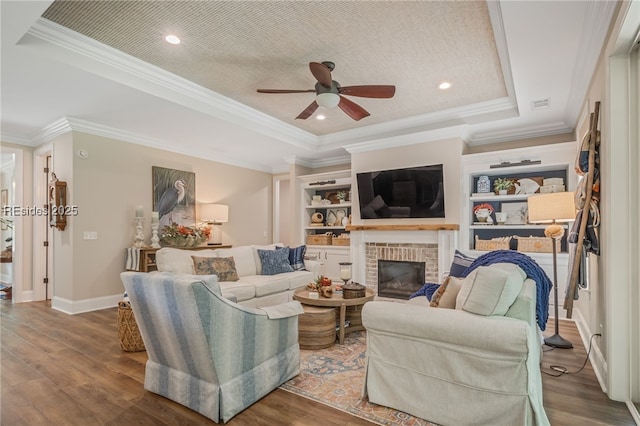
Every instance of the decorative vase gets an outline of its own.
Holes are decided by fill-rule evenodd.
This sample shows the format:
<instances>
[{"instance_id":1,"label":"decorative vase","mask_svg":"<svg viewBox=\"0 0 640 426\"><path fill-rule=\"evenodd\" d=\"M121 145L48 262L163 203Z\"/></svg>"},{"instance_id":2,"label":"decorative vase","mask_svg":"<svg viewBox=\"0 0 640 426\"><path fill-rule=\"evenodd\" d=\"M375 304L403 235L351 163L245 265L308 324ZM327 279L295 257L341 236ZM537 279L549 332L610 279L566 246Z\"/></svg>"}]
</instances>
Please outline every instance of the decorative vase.
<instances>
[{"instance_id":1,"label":"decorative vase","mask_svg":"<svg viewBox=\"0 0 640 426\"><path fill-rule=\"evenodd\" d=\"M504 189L500 190L498 192L499 195L507 195L508 190Z\"/></svg>"},{"instance_id":2,"label":"decorative vase","mask_svg":"<svg viewBox=\"0 0 640 426\"><path fill-rule=\"evenodd\" d=\"M478 178L477 185L477 192L480 193L489 193L490 191L490 180L488 176L487 175L483 175Z\"/></svg>"},{"instance_id":3,"label":"decorative vase","mask_svg":"<svg viewBox=\"0 0 640 426\"><path fill-rule=\"evenodd\" d=\"M326 222L327 226L333 226L336 222L337 218L335 213L332 211L330 211L327 215L327 217Z\"/></svg>"}]
</instances>

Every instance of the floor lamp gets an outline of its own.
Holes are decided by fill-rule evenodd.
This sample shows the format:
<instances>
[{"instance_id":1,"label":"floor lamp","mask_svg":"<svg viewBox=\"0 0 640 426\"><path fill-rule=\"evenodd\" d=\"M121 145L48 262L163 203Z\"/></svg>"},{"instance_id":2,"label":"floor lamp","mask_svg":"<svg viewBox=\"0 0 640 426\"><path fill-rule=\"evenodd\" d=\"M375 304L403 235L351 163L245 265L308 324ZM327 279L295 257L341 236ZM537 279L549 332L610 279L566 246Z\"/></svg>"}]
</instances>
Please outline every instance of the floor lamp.
<instances>
[{"instance_id":1,"label":"floor lamp","mask_svg":"<svg viewBox=\"0 0 640 426\"><path fill-rule=\"evenodd\" d=\"M554 335L544 339L546 345L557 348L568 349L573 348L573 344L559 335L559 308L557 270L557 259L556 240L561 238L564 234L564 226L557 223L570 222L575 220L576 211L574 203L574 193L570 192L560 192L558 193L550 193L537 195L533 195L528 198L528 219L530 223L551 223L545 229L544 234L551 239L552 244L553 262L554 310Z\"/></svg>"},{"instance_id":2,"label":"floor lamp","mask_svg":"<svg viewBox=\"0 0 640 426\"><path fill-rule=\"evenodd\" d=\"M208 224L211 232L207 244L210 245L222 245L220 224L228 222L228 217L229 207L226 205L209 203L200 205L200 220Z\"/></svg>"}]
</instances>

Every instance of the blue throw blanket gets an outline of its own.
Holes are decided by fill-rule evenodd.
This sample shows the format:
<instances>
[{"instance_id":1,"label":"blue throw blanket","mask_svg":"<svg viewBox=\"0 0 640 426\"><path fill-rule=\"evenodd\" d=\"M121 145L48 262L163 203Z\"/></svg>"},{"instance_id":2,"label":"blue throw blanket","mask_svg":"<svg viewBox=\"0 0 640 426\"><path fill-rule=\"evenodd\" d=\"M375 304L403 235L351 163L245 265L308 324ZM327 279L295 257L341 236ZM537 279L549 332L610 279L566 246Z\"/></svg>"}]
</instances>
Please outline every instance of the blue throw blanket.
<instances>
[{"instance_id":1,"label":"blue throw blanket","mask_svg":"<svg viewBox=\"0 0 640 426\"><path fill-rule=\"evenodd\" d=\"M541 330L545 331L548 318L549 295L552 287L551 281L542 268L531 258L523 253L511 250L496 250L482 255L473 261L464 271L461 275L465 277L475 269L480 266L487 266L496 263L513 263L520 267L528 277L535 281L537 285L536 298L536 315L537 323ZM431 283L426 283L422 288L410 296L410 299L419 296L425 296L430 300L433 294L439 286L439 284Z\"/></svg>"},{"instance_id":2,"label":"blue throw blanket","mask_svg":"<svg viewBox=\"0 0 640 426\"><path fill-rule=\"evenodd\" d=\"M541 330L545 330L548 318L549 296L553 284L542 268L530 257L520 252L509 250L499 250L486 253L477 258L473 262L463 273L464 278L475 269L480 266L487 266L496 263L513 263L520 267L528 277L535 281L537 285L536 298L536 313L537 323Z\"/></svg>"}]
</instances>

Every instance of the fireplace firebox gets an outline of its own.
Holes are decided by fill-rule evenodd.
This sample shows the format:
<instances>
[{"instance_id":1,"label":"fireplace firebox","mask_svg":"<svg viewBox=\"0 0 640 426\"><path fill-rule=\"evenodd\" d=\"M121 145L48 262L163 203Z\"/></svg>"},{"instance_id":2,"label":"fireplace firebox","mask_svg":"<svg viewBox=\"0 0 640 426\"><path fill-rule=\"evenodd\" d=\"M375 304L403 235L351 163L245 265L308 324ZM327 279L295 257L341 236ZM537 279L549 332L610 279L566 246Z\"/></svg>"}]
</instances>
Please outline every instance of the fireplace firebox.
<instances>
[{"instance_id":1,"label":"fireplace firebox","mask_svg":"<svg viewBox=\"0 0 640 426\"><path fill-rule=\"evenodd\" d=\"M378 259L378 296L406 300L423 286L425 281L425 262L402 261L392 260L384 260Z\"/></svg>"}]
</instances>

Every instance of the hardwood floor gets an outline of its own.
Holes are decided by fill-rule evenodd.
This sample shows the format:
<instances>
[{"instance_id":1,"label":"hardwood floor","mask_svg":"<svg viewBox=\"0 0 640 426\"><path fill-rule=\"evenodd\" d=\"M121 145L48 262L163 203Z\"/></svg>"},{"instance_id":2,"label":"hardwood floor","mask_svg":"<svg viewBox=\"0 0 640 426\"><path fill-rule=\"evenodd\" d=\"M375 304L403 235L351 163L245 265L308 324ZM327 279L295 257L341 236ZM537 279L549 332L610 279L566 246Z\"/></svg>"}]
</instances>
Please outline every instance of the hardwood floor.
<instances>
[{"instance_id":1,"label":"hardwood floor","mask_svg":"<svg viewBox=\"0 0 640 426\"><path fill-rule=\"evenodd\" d=\"M111 309L70 316L51 309L49 303L39 302L13 305L8 301L0 301L1 319L0 424L5 425L115 425L126 424L149 425L189 425L214 423L193 411L142 389L146 352L127 353L120 350L117 340L117 309ZM633 421L624 404L609 400L601 391L591 367L588 363L582 373L557 377L543 376L545 407L552 425L634 425ZM278 389L232 419L228 425L367 425L371 423L343 412ZM573 322L561 322L561 335L574 343L575 348L571 350L557 349L544 353L543 370L555 374L548 365L563 365L570 371L577 371L584 361L586 353Z\"/></svg>"}]
</instances>

